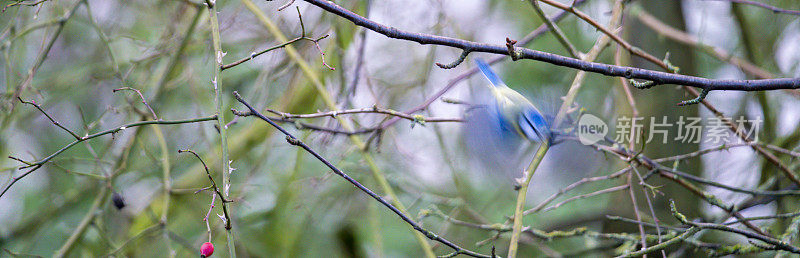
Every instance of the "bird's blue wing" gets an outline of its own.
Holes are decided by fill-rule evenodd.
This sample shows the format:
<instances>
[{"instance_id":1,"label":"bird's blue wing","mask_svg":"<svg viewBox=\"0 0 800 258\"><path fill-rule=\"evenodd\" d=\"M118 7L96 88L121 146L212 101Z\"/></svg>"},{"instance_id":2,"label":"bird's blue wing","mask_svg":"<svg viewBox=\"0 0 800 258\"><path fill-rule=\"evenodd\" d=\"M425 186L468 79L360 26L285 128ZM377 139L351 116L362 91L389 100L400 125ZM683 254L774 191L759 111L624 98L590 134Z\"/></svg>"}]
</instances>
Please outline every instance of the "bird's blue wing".
<instances>
[{"instance_id":1,"label":"bird's blue wing","mask_svg":"<svg viewBox=\"0 0 800 258\"><path fill-rule=\"evenodd\" d=\"M485 77L489 80L492 85L496 87L505 86L505 83L501 80L499 76L492 71L488 64L483 61L482 59L475 59L475 62Z\"/></svg>"},{"instance_id":2,"label":"bird's blue wing","mask_svg":"<svg viewBox=\"0 0 800 258\"><path fill-rule=\"evenodd\" d=\"M533 109L530 109L520 114L519 120L519 124L520 128L527 138L534 140L537 139L540 141L550 140L551 134L547 120L537 111Z\"/></svg>"}]
</instances>

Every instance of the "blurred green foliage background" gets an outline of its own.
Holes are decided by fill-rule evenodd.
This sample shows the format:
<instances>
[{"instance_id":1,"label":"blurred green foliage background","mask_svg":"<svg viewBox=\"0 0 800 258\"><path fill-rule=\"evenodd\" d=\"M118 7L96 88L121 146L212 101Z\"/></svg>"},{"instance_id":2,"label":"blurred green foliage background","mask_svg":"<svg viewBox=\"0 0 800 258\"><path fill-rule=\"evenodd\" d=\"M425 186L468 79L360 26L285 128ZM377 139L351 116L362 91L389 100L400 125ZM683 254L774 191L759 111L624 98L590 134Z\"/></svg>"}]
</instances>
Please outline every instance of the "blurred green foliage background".
<instances>
[{"instance_id":1,"label":"blurred green foliage background","mask_svg":"<svg viewBox=\"0 0 800 258\"><path fill-rule=\"evenodd\" d=\"M425 255L410 227L391 212L336 175L302 149L287 144L283 136L262 121L249 117L234 117L228 109L244 110L230 95L235 90L258 108L299 114L330 110L316 87L322 86L340 109L380 107L403 111L417 106L473 65L468 61L449 71L435 67L434 62L448 63L458 57L460 50L394 40L364 29L300 0L279 11L287 1L247 1L217 1L224 64L281 43L279 33L290 39L305 34L313 38L329 35L317 45L307 40L259 56L222 72L220 82L231 164L230 206L238 257L417 257ZM39 110L18 100L33 101L62 125L81 136L153 118L135 91L111 91L123 87L139 89L160 120L182 120L209 116L215 113L212 73L215 61L208 10L200 1L97 1L52 0L46 1L2 1L0 20L2 101L0 154L32 162L52 154L75 139L49 121ZM178 154L177 149L194 149L206 163L221 186L221 147L214 121L168 125L150 125L126 129L77 144L15 184L0 199L0 256L19 254L50 256L61 249L69 256L182 257L198 255L200 245L209 238L204 220L212 203L211 191L197 191L210 185L201 163L189 154ZM465 144L460 123L415 123L404 120L382 130L360 135L377 166L408 211L424 227L467 249L489 255L493 246L504 256L510 236L451 223L436 214L477 224L503 224L515 205L514 173L491 171L479 165ZM709 45L719 47L779 77L798 77L800 22L797 17L724 1L629 1L621 37L643 50L680 67L680 73L710 78L739 79L755 78L698 47L678 43L642 24L637 15L643 11ZM503 45L506 37L519 39L543 24L527 1L359 1L335 1L338 5L381 23L406 30ZM783 91L753 93L712 92L707 99L729 117L765 118L758 140L796 152L800 140L798 98ZM610 220L606 215L635 218L628 190L579 199L555 209L526 216L523 223L544 232L582 228L599 233L624 233L633 240L640 234L636 224ZM612 174L629 165L618 158L573 142L554 148L533 181L528 200L529 209L580 178ZM747 148L666 164L698 176L749 189L780 177L778 169ZM558 107L577 71L536 61L524 60L494 65L509 86ZM350 138L283 123L285 127L349 175L387 198L363 154ZM647 181L660 192L645 192L637 183L633 186L643 221L654 221L644 195L652 197L652 208L662 224L680 225L669 212L668 200L675 199L682 214L710 221L725 215L675 183L654 176ZM636 241L580 236L546 240L528 236L522 239L521 256L614 256L635 249ZM590 73L576 101L581 108L610 122L633 113L619 79ZM714 116L701 106L676 107L674 103L692 98L675 86L661 86L646 90L632 89L639 117L648 117ZM602 33L569 14L557 24L580 51L587 52ZM687 153L713 145L653 142L636 148L654 159ZM208 217L217 256L228 256L227 237L219 198ZM484 79L474 75L443 96L467 102L484 87ZM796 197L785 197L744 214L765 215L797 211ZM624 178L588 183L557 198L553 203L626 183ZM579 9L606 25L614 0L588 0ZM465 107L436 100L421 116L462 118ZM552 34L546 33L525 47L562 55L569 55ZM0 160L0 183L5 186L25 171L18 160ZM372 128L388 118L380 114L340 115L358 128ZM698 239L708 243L747 244L745 238L711 231ZM759 225L780 236L792 218L762 221ZM680 244L667 250L677 256L706 255L702 249ZM750 196L704 188L730 204ZM623 51L623 65L659 69ZM334 117L302 121L323 127L343 129ZM613 42L596 61L613 64L617 47ZM764 1L786 9L800 9L797 1ZM789 154L778 157L796 173L799 162ZM453 250L431 241L435 254L444 256ZM117 210L111 198L117 194L127 206ZM508 163L527 164L530 157L524 155ZM548 16L560 12L541 3ZM469 58L493 56L475 53ZM302 13L302 29L296 12Z\"/></svg>"}]
</instances>

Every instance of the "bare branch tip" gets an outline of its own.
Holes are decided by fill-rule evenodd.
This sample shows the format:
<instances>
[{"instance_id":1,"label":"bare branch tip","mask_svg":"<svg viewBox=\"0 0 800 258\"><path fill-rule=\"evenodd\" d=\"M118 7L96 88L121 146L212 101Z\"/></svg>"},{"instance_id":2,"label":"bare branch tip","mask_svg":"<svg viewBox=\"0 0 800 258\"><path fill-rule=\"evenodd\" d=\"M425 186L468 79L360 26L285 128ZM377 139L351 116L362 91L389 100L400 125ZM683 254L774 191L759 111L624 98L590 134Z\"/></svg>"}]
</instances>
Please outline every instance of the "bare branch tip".
<instances>
[{"instance_id":1,"label":"bare branch tip","mask_svg":"<svg viewBox=\"0 0 800 258\"><path fill-rule=\"evenodd\" d=\"M449 64L435 63L437 66L443 69L450 69L454 68L460 64L464 61L471 51L472 50L465 49L461 54L458 59L453 62Z\"/></svg>"},{"instance_id":2,"label":"bare branch tip","mask_svg":"<svg viewBox=\"0 0 800 258\"><path fill-rule=\"evenodd\" d=\"M285 4L277 9L277 11L281 11L291 6L295 1L296 0L291 0Z\"/></svg>"},{"instance_id":3,"label":"bare branch tip","mask_svg":"<svg viewBox=\"0 0 800 258\"><path fill-rule=\"evenodd\" d=\"M709 92L711 91L707 89L703 89L702 91L696 98L689 100L684 101L677 103L677 106L684 106L697 104L704 100Z\"/></svg>"},{"instance_id":4,"label":"bare branch tip","mask_svg":"<svg viewBox=\"0 0 800 258\"><path fill-rule=\"evenodd\" d=\"M515 40L513 40L507 37L506 40L506 48L507 46L509 56L511 57L513 61L516 61L520 59L520 54L515 48L515 44L518 42Z\"/></svg>"}]
</instances>

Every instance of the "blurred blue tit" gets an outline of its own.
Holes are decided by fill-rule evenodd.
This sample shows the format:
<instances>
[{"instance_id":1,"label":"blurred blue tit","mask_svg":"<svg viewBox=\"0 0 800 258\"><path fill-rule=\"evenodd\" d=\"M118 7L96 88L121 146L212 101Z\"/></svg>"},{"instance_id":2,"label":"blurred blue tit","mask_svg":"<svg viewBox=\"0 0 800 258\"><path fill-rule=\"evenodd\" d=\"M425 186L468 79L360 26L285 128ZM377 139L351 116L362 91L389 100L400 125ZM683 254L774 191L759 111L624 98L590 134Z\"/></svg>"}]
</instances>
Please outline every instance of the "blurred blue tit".
<instances>
[{"instance_id":1,"label":"blurred blue tit","mask_svg":"<svg viewBox=\"0 0 800 258\"><path fill-rule=\"evenodd\" d=\"M475 161L493 178L515 179L520 177L520 172L527 167L538 142L546 142L553 145L542 165L543 173L536 172L543 184L538 185L537 191L542 191L550 186L559 186L562 180L570 181L603 167L600 161L602 157L599 153L575 141L565 141L572 133L554 127L552 114L555 114L557 99L560 94L549 93L547 88L540 89L529 99L506 85L482 60L476 59L475 63L491 86L481 80L481 86L474 89L470 106L465 111L466 122L462 126L464 147L470 157L470 161ZM551 173L555 171L583 171L580 173ZM572 124L567 116L564 123ZM574 157L581 157L578 161Z\"/></svg>"},{"instance_id":2,"label":"blurred blue tit","mask_svg":"<svg viewBox=\"0 0 800 258\"><path fill-rule=\"evenodd\" d=\"M518 92L508 87L490 68L482 59L476 59L475 61L478 67L491 84L489 87L494 98L493 103L489 105L489 112L495 113L491 115L492 121L486 121L489 123L496 123L492 126L500 131L501 136L505 138L509 138L509 134L515 134L529 140L542 142L546 141L551 142L553 134L550 129L550 118L544 116L542 112L530 101Z\"/></svg>"}]
</instances>

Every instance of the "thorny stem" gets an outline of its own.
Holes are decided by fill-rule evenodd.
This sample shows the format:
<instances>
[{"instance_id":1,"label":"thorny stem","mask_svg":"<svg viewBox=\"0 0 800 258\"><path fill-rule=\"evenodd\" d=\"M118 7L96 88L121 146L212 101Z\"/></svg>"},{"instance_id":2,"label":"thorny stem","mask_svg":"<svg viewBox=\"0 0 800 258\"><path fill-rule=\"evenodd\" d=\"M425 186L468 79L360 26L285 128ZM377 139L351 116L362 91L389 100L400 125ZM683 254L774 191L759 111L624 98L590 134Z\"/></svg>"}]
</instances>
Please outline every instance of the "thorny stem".
<instances>
[{"instance_id":1,"label":"thorny stem","mask_svg":"<svg viewBox=\"0 0 800 258\"><path fill-rule=\"evenodd\" d=\"M224 120L223 111L221 68L223 64L223 58L225 54L222 49L221 44L220 31L218 19L218 12L217 7L212 0L210 5L208 5L208 9L210 20L212 41L214 52L213 54L215 63L212 73L213 77L212 82L215 95L215 111L217 118L217 124L220 136L220 146L222 151L221 160L221 169L223 189L223 200L229 199L230 194L229 190L231 185L230 177L232 172L231 163L233 161L229 160L227 141L228 135ZM235 245L235 238L231 224L231 218L226 215L226 226L228 254L231 258L236 258Z\"/></svg>"}]
</instances>

